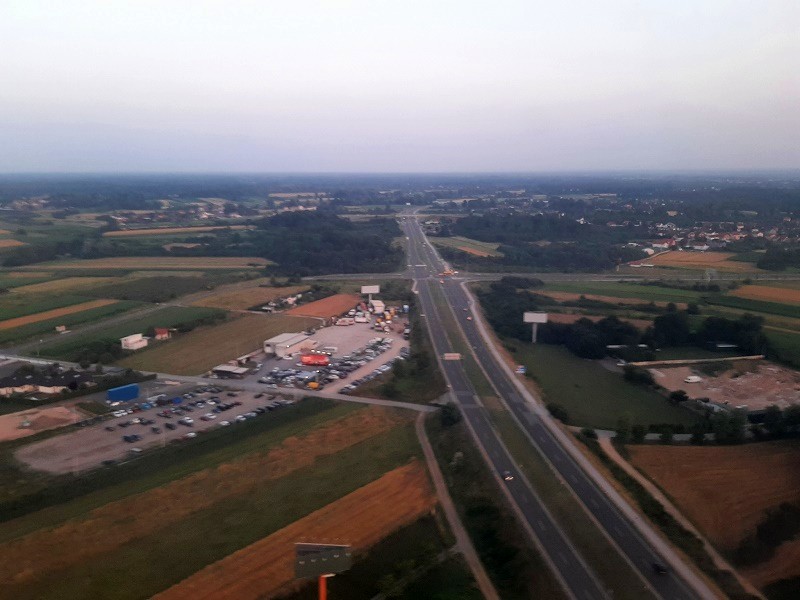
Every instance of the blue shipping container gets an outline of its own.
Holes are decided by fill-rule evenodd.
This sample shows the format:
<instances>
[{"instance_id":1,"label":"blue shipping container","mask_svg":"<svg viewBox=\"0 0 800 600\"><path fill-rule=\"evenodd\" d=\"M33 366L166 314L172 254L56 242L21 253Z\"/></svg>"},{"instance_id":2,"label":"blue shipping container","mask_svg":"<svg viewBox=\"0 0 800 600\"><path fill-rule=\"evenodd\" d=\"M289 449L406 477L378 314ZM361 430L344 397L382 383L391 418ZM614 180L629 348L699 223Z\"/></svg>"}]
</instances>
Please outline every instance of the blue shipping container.
<instances>
[{"instance_id":1,"label":"blue shipping container","mask_svg":"<svg viewBox=\"0 0 800 600\"><path fill-rule=\"evenodd\" d=\"M129 384L127 385L118 387L107 390L107 401L129 401L138 398L140 392L138 384Z\"/></svg>"},{"instance_id":2,"label":"blue shipping container","mask_svg":"<svg viewBox=\"0 0 800 600\"><path fill-rule=\"evenodd\" d=\"M172 399L172 403L178 405L176 404L181 404L183 400L181 397L176 397Z\"/></svg>"}]
</instances>

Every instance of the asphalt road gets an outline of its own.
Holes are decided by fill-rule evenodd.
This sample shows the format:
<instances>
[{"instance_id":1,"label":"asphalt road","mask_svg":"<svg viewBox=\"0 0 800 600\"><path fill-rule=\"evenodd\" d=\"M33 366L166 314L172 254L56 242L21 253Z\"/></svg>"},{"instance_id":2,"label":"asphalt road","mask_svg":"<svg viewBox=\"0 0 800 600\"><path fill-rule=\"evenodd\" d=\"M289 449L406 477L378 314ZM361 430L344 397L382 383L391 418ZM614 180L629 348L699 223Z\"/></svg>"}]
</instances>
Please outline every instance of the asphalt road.
<instances>
[{"instance_id":1,"label":"asphalt road","mask_svg":"<svg viewBox=\"0 0 800 600\"><path fill-rule=\"evenodd\" d=\"M430 293L430 286L437 285L441 287L479 361L491 382L506 402L540 451L552 464L621 551L641 574L655 593L665 599L689 599L704 595L693 589L672 571L664 576L653 573L653 562L668 564L639 533L633 525L573 459L525 401L482 337L474 322L466 320L466 315L471 314L470 298L458 282L450 279L439 280L438 275L445 265L427 242L417 221L410 217L402 223L409 238L409 257L422 306L432 333L437 354L450 350L442 347L446 337ZM465 415L496 472L510 471L516 476L507 486L514 501L574 596L582 598L597 598L605 595L563 535L546 515L529 486L515 471L513 462L494 432L483 408L476 402L474 392L459 361L447 361L443 363L447 379Z\"/></svg>"}]
</instances>

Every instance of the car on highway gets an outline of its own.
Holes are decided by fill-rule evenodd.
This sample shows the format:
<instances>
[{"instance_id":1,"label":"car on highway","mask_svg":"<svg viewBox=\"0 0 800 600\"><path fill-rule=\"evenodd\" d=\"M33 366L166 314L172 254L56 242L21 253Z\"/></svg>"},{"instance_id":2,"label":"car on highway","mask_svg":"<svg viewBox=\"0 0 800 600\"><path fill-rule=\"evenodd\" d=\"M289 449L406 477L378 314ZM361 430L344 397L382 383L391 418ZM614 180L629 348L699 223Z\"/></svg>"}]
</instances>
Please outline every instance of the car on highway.
<instances>
[{"instance_id":1,"label":"car on highway","mask_svg":"<svg viewBox=\"0 0 800 600\"><path fill-rule=\"evenodd\" d=\"M653 562L652 565L653 570L656 574L661 575L665 575L668 573L668 569L663 565L662 564L657 562Z\"/></svg>"},{"instance_id":2,"label":"car on highway","mask_svg":"<svg viewBox=\"0 0 800 600\"><path fill-rule=\"evenodd\" d=\"M503 479L508 482L514 480L514 476L510 473L512 472L506 470L506 471L503 472Z\"/></svg>"},{"instance_id":3,"label":"car on highway","mask_svg":"<svg viewBox=\"0 0 800 600\"><path fill-rule=\"evenodd\" d=\"M467 316L466 319L467 321L471 321L474 319L470 316Z\"/></svg>"}]
</instances>

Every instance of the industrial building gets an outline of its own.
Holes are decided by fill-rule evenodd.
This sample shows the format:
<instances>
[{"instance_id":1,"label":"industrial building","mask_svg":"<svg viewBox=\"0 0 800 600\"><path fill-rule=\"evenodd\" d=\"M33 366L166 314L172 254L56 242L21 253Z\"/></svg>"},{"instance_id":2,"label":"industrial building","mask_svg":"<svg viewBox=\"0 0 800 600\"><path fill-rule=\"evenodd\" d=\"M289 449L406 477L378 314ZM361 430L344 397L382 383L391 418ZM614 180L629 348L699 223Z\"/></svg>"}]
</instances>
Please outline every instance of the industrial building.
<instances>
[{"instance_id":1,"label":"industrial building","mask_svg":"<svg viewBox=\"0 0 800 600\"><path fill-rule=\"evenodd\" d=\"M264 353L268 355L275 355L279 357L296 353L315 348L318 342L311 339L309 335L302 333L283 333L264 341L263 345Z\"/></svg>"},{"instance_id":2,"label":"industrial building","mask_svg":"<svg viewBox=\"0 0 800 600\"><path fill-rule=\"evenodd\" d=\"M131 335L127 336L120 339L122 349L127 350L137 350L146 347L148 344L149 338L144 337L141 333Z\"/></svg>"}]
</instances>

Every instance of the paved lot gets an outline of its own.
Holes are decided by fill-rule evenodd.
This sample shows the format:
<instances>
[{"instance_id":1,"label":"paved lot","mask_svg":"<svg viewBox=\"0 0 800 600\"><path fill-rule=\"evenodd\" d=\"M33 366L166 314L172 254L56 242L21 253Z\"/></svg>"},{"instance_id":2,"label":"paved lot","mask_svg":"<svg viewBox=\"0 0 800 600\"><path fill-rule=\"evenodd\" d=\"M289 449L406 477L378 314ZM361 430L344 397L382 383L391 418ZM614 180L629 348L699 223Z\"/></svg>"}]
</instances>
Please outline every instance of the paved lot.
<instances>
[{"instance_id":1,"label":"paved lot","mask_svg":"<svg viewBox=\"0 0 800 600\"><path fill-rule=\"evenodd\" d=\"M120 461L133 456L132 448L146 449L165 445L173 441L182 439L190 432L198 433L220 427L223 421L231 422L231 427L237 426L236 417L275 402L268 393L256 398L256 391L231 392L236 386L230 385L218 393L203 393L182 402L185 407L189 401L205 400L217 396L222 403L241 402L239 406L214 414L216 418L206 421L201 420L202 416L213 411L214 405L206 404L202 407L190 406L192 410L166 418L157 414L172 407L158 407L111 419L92 426L25 446L15 453L16 458L32 468L52 473L78 472L93 468L108 460ZM169 398L196 390L197 386L170 387L166 392ZM135 419L153 420L152 424L133 423L125 427L119 425ZM140 435L141 439L131 443L123 441L124 435ZM193 421L191 426L177 423L182 417L190 417ZM270 418L271 410L252 418ZM291 406L278 405L273 410L291 410ZM177 427L173 431L166 427L167 422ZM159 427L160 433L153 432L152 427ZM233 392L237 396L228 396ZM107 427L113 428L110 432Z\"/></svg>"}]
</instances>

